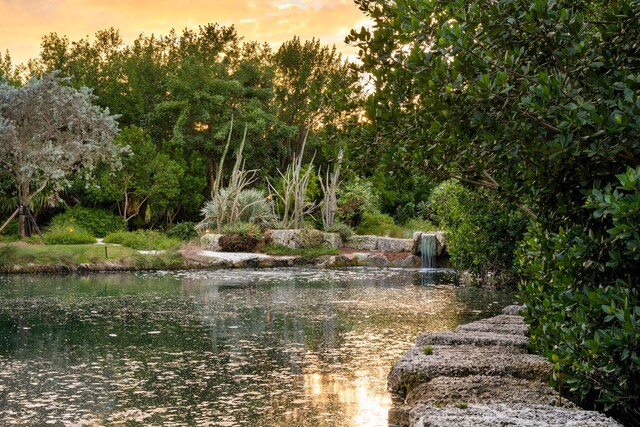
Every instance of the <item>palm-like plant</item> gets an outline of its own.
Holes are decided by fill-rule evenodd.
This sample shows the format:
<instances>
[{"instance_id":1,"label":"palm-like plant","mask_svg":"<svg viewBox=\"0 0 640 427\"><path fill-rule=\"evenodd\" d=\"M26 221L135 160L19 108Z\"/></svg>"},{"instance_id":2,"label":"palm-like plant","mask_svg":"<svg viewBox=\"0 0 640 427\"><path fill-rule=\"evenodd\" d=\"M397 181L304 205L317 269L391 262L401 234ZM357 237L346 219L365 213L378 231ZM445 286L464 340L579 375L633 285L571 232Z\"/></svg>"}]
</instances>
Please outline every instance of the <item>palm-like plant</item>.
<instances>
[{"instance_id":1,"label":"palm-like plant","mask_svg":"<svg viewBox=\"0 0 640 427\"><path fill-rule=\"evenodd\" d=\"M201 230L214 229L220 232L223 225L241 222L249 222L265 227L275 221L275 216L270 202L262 190L246 188L256 181L256 170L244 170L245 163L242 154L247 132L246 126L242 141L236 153L236 160L227 186L222 188L222 167L230 142L233 125L233 119L228 139L218 169L212 193L212 199L204 205L201 211L204 219L196 225L196 229Z\"/></svg>"}]
</instances>

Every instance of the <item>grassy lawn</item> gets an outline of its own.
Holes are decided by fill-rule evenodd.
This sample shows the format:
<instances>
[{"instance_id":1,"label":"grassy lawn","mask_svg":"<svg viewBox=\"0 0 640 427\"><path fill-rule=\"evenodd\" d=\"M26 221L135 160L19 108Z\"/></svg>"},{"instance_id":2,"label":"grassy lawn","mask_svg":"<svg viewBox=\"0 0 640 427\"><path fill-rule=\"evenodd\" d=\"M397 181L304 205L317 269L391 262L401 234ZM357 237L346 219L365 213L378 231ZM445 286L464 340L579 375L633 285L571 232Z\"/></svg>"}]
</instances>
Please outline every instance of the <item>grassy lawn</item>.
<instances>
[{"instance_id":1,"label":"grassy lawn","mask_svg":"<svg viewBox=\"0 0 640 427\"><path fill-rule=\"evenodd\" d=\"M83 245L31 245L15 243L0 244L0 266L35 264L40 265L58 264L75 265L86 263L115 262L121 262L125 265L138 268L169 268L174 265L181 262L182 258L176 250L169 251L158 255L143 255L133 249L122 246L89 244ZM108 258L104 255L106 247Z\"/></svg>"},{"instance_id":2,"label":"grassy lawn","mask_svg":"<svg viewBox=\"0 0 640 427\"><path fill-rule=\"evenodd\" d=\"M44 265L45 264L89 263L120 259L135 255L136 251L130 248L120 246L91 244L81 245L38 245L9 244L0 246L0 263L5 264L24 264L31 263ZM106 246L109 259L105 258L105 248Z\"/></svg>"}]
</instances>

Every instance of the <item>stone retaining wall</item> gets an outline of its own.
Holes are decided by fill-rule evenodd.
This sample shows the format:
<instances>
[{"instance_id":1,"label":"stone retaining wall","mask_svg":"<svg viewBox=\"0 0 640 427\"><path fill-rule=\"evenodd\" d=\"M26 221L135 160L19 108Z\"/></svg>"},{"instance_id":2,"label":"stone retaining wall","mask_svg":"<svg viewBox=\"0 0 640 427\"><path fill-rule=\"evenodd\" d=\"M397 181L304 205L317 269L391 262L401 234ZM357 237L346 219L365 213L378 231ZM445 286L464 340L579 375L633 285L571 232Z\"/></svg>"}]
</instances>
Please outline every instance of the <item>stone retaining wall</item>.
<instances>
[{"instance_id":1,"label":"stone retaining wall","mask_svg":"<svg viewBox=\"0 0 640 427\"><path fill-rule=\"evenodd\" d=\"M302 230L294 229L283 229L281 230L268 230L264 235L270 244L282 245L294 249L318 246L325 246L337 249L345 247L366 251L393 252L409 252L415 255L420 255L420 242L424 234L433 235L436 239L436 254L441 257L446 251L446 232L416 232L411 239L392 238L388 237L367 235L353 236L345 242L338 233L326 233L318 230L306 229ZM222 234L207 234L201 237L201 244L204 249L214 251L221 250L218 241Z\"/></svg>"}]
</instances>

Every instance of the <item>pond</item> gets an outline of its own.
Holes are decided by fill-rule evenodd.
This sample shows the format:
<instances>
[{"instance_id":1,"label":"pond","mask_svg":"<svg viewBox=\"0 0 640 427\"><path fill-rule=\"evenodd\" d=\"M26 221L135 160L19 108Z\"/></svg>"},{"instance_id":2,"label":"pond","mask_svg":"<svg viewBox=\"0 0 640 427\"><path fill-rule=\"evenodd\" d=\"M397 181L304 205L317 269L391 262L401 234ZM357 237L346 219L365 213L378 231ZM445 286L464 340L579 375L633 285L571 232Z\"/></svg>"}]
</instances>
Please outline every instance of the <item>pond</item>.
<instances>
[{"instance_id":1,"label":"pond","mask_svg":"<svg viewBox=\"0 0 640 427\"><path fill-rule=\"evenodd\" d=\"M355 268L332 270L292 269L164 272L67 276L0 276L0 425L166 425L253 426L386 426L391 401L386 389L386 377L394 361L402 355L420 332L450 330L463 323L498 314L503 306L514 303L514 294L452 286L447 278L433 281L433 276L416 270Z\"/></svg>"}]
</instances>

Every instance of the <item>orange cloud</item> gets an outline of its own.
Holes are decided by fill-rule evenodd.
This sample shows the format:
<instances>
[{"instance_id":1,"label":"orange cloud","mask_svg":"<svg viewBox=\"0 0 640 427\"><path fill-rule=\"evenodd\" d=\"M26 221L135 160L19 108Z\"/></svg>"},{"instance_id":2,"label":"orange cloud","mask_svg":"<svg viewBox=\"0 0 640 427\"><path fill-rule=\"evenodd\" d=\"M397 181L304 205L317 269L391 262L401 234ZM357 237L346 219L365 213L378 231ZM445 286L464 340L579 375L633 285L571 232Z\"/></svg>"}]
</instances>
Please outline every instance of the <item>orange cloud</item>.
<instances>
[{"instance_id":1,"label":"orange cloud","mask_svg":"<svg viewBox=\"0 0 640 427\"><path fill-rule=\"evenodd\" d=\"M92 35L99 30L111 27L119 29L126 42L130 42L141 33L165 34L171 29L195 28L199 25L215 22L226 26L235 25L239 34L248 40L255 40L268 43L275 47L296 35L304 39L319 38L323 44L334 44L343 54L352 55L354 51L342 42L351 28L359 28L364 21L364 16L351 0L251 0L244 2L233 0L192 0L188 1L160 0L0 0L0 51L9 50L16 64L38 56L41 37L52 32L67 36L72 40Z\"/></svg>"}]
</instances>

